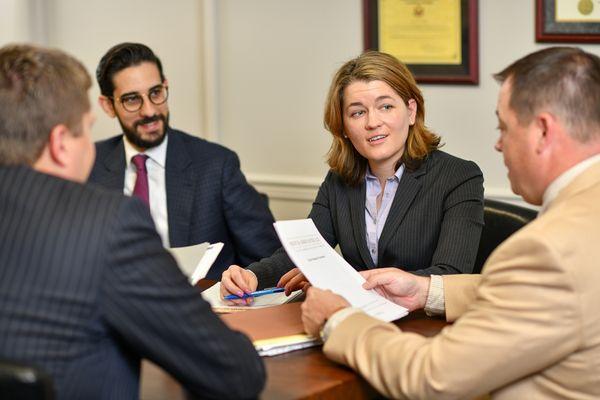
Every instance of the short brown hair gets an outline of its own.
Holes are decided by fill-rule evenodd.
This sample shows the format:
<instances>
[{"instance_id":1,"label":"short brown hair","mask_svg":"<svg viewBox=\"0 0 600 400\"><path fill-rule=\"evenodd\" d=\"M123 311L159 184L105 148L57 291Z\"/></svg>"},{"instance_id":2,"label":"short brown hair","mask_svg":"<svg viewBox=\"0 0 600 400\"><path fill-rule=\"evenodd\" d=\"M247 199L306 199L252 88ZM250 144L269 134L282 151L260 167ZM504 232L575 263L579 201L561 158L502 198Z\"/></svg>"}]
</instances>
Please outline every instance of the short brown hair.
<instances>
[{"instance_id":1,"label":"short brown hair","mask_svg":"<svg viewBox=\"0 0 600 400\"><path fill-rule=\"evenodd\" d=\"M133 66L137 66L145 62L149 62L155 64L160 74L161 82L165 81L162 65L160 60L149 47L140 43L136 43L124 42L116 45L109 49L105 55L101 58L96 71L96 77L102 95L112 98L115 89L113 79L116 74L125 69Z\"/></svg>"},{"instance_id":2,"label":"short brown hair","mask_svg":"<svg viewBox=\"0 0 600 400\"><path fill-rule=\"evenodd\" d=\"M59 50L43 48L31 45L8 45L0 49L0 165L32 165L38 159L47 143L50 130L60 124L64 124L75 134L80 134L82 115L91 108L87 92L91 85L91 80L83 65L74 58Z\"/></svg>"},{"instance_id":3,"label":"short brown hair","mask_svg":"<svg viewBox=\"0 0 600 400\"><path fill-rule=\"evenodd\" d=\"M367 160L358 153L350 141L344 136L343 115L343 95L345 88L355 81L363 81L368 82L378 80L387 83L406 103L413 98L417 105L417 111L414 125L410 126L404 152L397 167L403 162L408 170L414 170L418 168L425 157L439 146L440 138L428 130L424 125L425 113L423 96L408 68L396 58L388 54L375 51L368 51L358 57L347 62L338 70L332 81L326 101L324 115L324 123L326 128L333 136L333 142L328 153L328 163L331 169L339 175L348 184L354 186L361 182L366 172Z\"/></svg>"},{"instance_id":4,"label":"short brown hair","mask_svg":"<svg viewBox=\"0 0 600 400\"><path fill-rule=\"evenodd\" d=\"M530 54L518 60L493 76L501 83L508 81L511 85L510 108L515 112L520 125L528 125L536 113L546 108L558 115L569 129L569 134L575 139L584 143L591 139L600 132L600 58L578 48L570 47L551 47Z\"/></svg>"}]
</instances>

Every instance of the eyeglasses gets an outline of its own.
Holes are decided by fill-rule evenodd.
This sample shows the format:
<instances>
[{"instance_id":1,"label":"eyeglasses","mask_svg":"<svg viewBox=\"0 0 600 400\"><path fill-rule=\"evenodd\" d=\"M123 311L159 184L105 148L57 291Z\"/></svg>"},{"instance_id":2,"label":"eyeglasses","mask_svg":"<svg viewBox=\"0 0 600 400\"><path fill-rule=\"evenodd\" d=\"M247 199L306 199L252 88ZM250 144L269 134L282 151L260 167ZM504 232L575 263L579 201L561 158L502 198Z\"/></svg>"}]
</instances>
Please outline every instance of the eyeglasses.
<instances>
[{"instance_id":1,"label":"eyeglasses","mask_svg":"<svg viewBox=\"0 0 600 400\"><path fill-rule=\"evenodd\" d=\"M110 97L110 98L119 102L127 112L133 112L139 111L142 107L144 102L144 97L147 97L150 102L155 105L160 105L166 102L168 98L168 87L161 84L150 89L147 94L132 93L124 95L118 98Z\"/></svg>"}]
</instances>

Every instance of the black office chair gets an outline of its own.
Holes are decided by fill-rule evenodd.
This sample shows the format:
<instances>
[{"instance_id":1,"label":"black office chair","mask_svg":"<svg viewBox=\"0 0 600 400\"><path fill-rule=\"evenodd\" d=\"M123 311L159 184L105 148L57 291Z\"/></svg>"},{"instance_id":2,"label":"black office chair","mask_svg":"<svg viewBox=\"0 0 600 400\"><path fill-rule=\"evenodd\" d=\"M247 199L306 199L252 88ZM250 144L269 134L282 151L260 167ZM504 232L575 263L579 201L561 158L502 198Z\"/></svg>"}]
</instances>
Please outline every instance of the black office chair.
<instances>
[{"instance_id":1,"label":"black office chair","mask_svg":"<svg viewBox=\"0 0 600 400\"><path fill-rule=\"evenodd\" d=\"M263 192L258 192L260 197L265 204L266 204L267 208L269 207L269 198L267 194Z\"/></svg>"},{"instance_id":2,"label":"black office chair","mask_svg":"<svg viewBox=\"0 0 600 400\"><path fill-rule=\"evenodd\" d=\"M0 360L0 396L2 399L21 400L50 400L54 399L54 390L52 380L47 374L37 367L16 362L4 360Z\"/></svg>"},{"instance_id":3,"label":"black office chair","mask_svg":"<svg viewBox=\"0 0 600 400\"><path fill-rule=\"evenodd\" d=\"M480 273L485 262L493 250L501 243L511 235L532 220L537 216L537 212L534 210L499 201L488 199L484 199L484 217L485 225L483 229L473 273Z\"/></svg>"}]
</instances>

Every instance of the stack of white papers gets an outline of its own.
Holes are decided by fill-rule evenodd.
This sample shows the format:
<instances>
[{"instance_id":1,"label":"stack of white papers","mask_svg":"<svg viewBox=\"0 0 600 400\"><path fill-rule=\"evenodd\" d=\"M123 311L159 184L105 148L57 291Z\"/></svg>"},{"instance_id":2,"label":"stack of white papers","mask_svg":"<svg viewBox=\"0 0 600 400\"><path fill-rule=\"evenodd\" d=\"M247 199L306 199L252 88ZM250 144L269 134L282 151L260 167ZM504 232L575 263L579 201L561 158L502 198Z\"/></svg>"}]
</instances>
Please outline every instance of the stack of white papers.
<instances>
[{"instance_id":1,"label":"stack of white papers","mask_svg":"<svg viewBox=\"0 0 600 400\"><path fill-rule=\"evenodd\" d=\"M175 248L169 248L168 250L177 262L179 267L185 275L189 278L190 284L195 285L199 280L204 278L212 265L218 256L224 244L220 242L212 244L206 242L197 245Z\"/></svg>"},{"instance_id":2,"label":"stack of white papers","mask_svg":"<svg viewBox=\"0 0 600 400\"><path fill-rule=\"evenodd\" d=\"M260 356L273 356L293 351L320 345L322 344L322 340L306 334L297 334L288 336L280 337L269 339L255 340L253 343L257 351Z\"/></svg>"},{"instance_id":3,"label":"stack of white papers","mask_svg":"<svg viewBox=\"0 0 600 400\"><path fill-rule=\"evenodd\" d=\"M319 233L312 220L306 219L304 220L278 221L274 225L277 233L287 253L291 259L313 286L322 289L328 289L342 296L354 307L359 308L371 316L387 322L398 319L408 314L408 309L396 304L381 296L373 290L366 290L361 286L366 280L332 248Z\"/></svg>"},{"instance_id":4,"label":"stack of white papers","mask_svg":"<svg viewBox=\"0 0 600 400\"><path fill-rule=\"evenodd\" d=\"M214 311L224 313L229 312L242 311L250 309L263 308L283 304L290 302L302 294L301 290L296 291L287 296L282 292L264 295L255 298L252 304L248 306L235 306L229 305L227 301L222 299L220 295L220 282L219 282L208 289L202 292L202 296L206 301L210 303Z\"/></svg>"}]
</instances>

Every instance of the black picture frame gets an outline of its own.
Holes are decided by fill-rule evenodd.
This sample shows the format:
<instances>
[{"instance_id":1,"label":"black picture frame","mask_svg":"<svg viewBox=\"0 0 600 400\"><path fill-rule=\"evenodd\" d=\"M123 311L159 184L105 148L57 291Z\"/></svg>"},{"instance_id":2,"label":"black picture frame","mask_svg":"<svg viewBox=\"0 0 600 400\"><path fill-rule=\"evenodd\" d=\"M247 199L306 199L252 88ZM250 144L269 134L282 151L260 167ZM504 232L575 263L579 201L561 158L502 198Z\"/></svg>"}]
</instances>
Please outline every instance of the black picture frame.
<instances>
[{"instance_id":1,"label":"black picture frame","mask_svg":"<svg viewBox=\"0 0 600 400\"><path fill-rule=\"evenodd\" d=\"M555 0L536 0L536 42L557 42L586 43L600 43L600 23L596 22L560 22L556 20L556 4Z\"/></svg>"},{"instance_id":2,"label":"black picture frame","mask_svg":"<svg viewBox=\"0 0 600 400\"><path fill-rule=\"evenodd\" d=\"M478 0L461 0L461 21L462 61L461 65L441 64L406 64L419 83L475 85L479 83L478 38ZM378 0L363 0L364 46L365 50L379 50L378 23Z\"/></svg>"}]
</instances>

